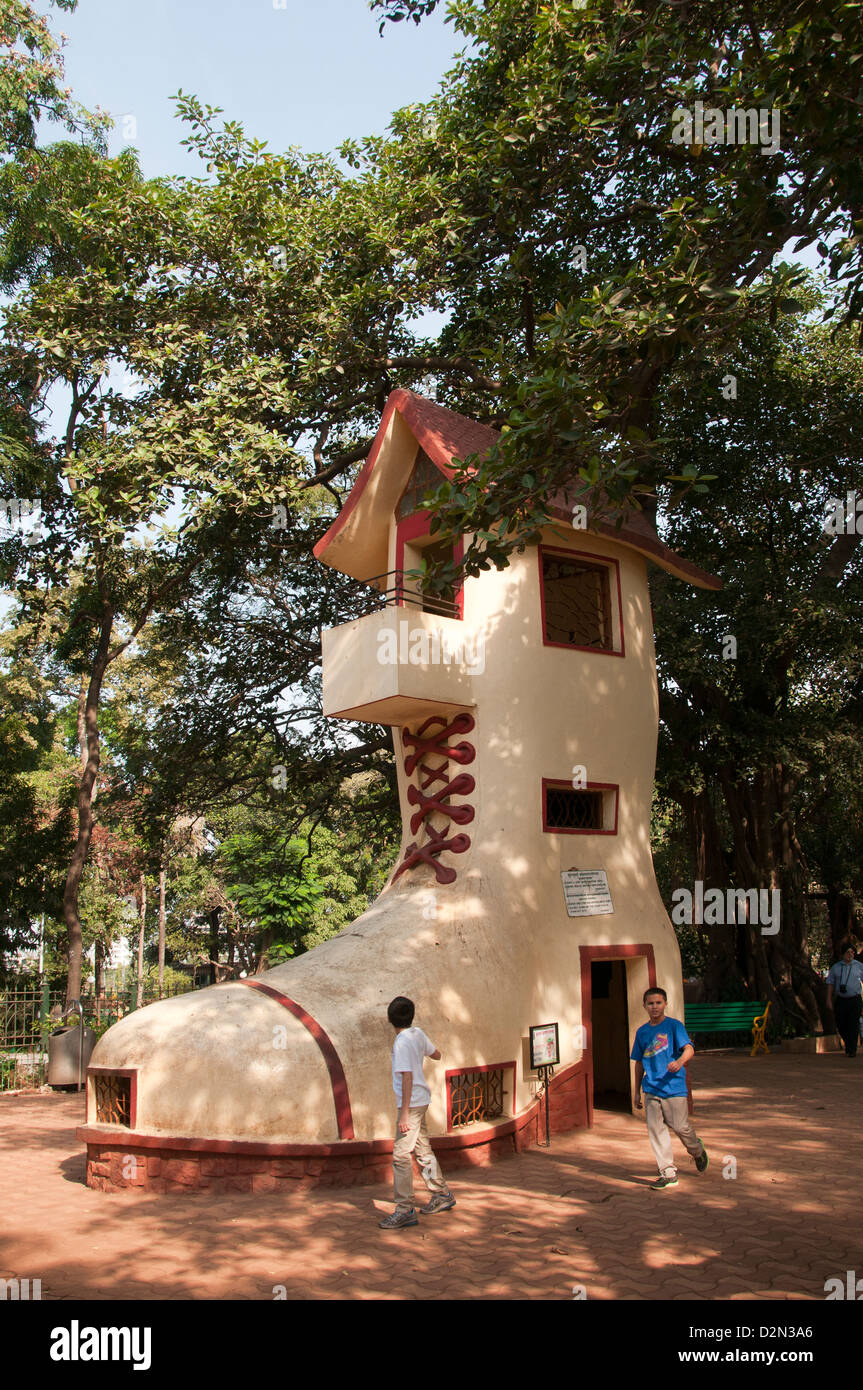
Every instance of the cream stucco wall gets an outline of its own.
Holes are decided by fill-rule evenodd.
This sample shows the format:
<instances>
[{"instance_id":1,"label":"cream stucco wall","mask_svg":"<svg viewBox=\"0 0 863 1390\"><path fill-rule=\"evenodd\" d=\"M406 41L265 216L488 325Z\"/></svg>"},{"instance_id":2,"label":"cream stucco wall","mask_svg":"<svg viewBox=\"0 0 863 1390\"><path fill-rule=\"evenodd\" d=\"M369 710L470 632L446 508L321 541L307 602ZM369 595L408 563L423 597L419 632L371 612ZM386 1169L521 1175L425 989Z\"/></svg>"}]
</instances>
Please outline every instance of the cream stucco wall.
<instances>
[{"instance_id":1,"label":"cream stucco wall","mask_svg":"<svg viewBox=\"0 0 863 1390\"><path fill-rule=\"evenodd\" d=\"M473 794L458 799L475 807L474 820L459 829L472 839L469 851L440 859L458 871L455 883L441 886L429 866L405 872L341 935L260 978L298 1002L327 1031L345 1068L357 1138L389 1137L394 1120L385 1004L396 994L408 994L417 1004L417 1020L443 1052L443 1062L425 1064L432 1088L431 1131L446 1128L444 1070L475 1065L516 1061L516 1110L526 1106L535 1088L522 1067L522 1042L531 1024L559 1021L563 1065L581 1057L582 1004L579 947L651 943L659 982L668 990L671 1015L683 1009L679 951L654 879L648 834L657 736L657 694L646 562L635 550L602 538L550 528L547 543L618 562L625 656L569 650L543 645L537 550L514 555L508 569L465 581L465 631L484 639L484 670L396 669L382 676L375 639L381 623L405 616L402 608L338 629L326 639L325 701L355 699L351 692L378 692L385 677L388 695L411 694L414 729L433 711L455 713L441 698L470 709L477 728L462 736L476 747L476 759L464 768L477 782ZM138 1131L222 1138L330 1141L338 1138L329 1080L320 1052L306 1030L275 1002L237 983L155 1005L122 1021L99 1040L93 1065L138 1068ZM589 782L619 784L617 835L546 833L542 828L542 777L569 782L575 765L585 765ZM606 870L615 911L608 916L568 918L559 872L572 867ZM631 1034L645 1017L640 1000L648 977L645 962L631 959L626 966ZM419 838L409 831L408 779L398 759L405 846ZM407 611L410 622L444 622Z\"/></svg>"}]
</instances>

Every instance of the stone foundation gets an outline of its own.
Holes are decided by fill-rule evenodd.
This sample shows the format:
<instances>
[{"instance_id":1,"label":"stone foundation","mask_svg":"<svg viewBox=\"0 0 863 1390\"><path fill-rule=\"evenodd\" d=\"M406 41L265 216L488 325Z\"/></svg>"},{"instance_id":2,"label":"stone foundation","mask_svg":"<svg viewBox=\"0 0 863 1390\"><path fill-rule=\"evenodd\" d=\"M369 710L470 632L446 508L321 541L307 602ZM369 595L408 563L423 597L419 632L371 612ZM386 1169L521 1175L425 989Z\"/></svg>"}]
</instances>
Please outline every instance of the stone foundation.
<instances>
[{"instance_id":1,"label":"stone foundation","mask_svg":"<svg viewBox=\"0 0 863 1390\"><path fill-rule=\"evenodd\" d=\"M162 1193L207 1191L256 1193L305 1190L312 1187L391 1183L393 1140L335 1142L331 1144L275 1144L146 1135L109 1126L87 1125L76 1132L87 1147L87 1186L104 1191L131 1189ZM545 1142L545 1100L534 1101L521 1116L432 1138L432 1145L444 1171L487 1164ZM577 1063L551 1079L550 1118L553 1135L592 1123L584 1063Z\"/></svg>"}]
</instances>

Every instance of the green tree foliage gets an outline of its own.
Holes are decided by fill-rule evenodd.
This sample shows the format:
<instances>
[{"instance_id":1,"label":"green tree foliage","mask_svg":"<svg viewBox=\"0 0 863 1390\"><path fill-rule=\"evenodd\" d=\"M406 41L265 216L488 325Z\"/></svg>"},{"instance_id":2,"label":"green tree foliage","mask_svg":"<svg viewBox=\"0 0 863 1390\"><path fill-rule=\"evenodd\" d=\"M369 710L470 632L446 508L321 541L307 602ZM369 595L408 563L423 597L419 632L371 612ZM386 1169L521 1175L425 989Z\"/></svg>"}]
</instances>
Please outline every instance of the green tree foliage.
<instances>
[{"instance_id":1,"label":"green tree foliage","mask_svg":"<svg viewBox=\"0 0 863 1390\"><path fill-rule=\"evenodd\" d=\"M129 807L143 846L157 861L179 816L199 817L215 837L209 866L200 854L183 890L211 958L235 927L258 962L252 929L267 904L234 901L214 859L240 808L266 810L267 831L247 851L265 856L272 816L285 846L310 833L324 862L338 836L354 854L360 831L337 821L346 776L371 768L375 790L353 808L358 828L392 800L392 759L386 731L327 728L320 711L318 627L368 612L369 591L316 565L310 549L340 507L394 385L416 386L503 430L500 448L433 498L445 529L473 532L468 569L504 563L511 548L535 536L556 487L588 488L588 501L645 506L681 549L730 581L719 601L661 581L665 797L685 815L690 847L698 842L688 798L718 794L715 872L784 886L796 926L787 958L767 943L736 943L731 985L766 990L764 971L787 1006L810 1018L819 1001L803 960L804 855L823 854L825 891L854 891L826 862L848 843L825 775L819 816L807 806L805 780L832 721L855 748L853 650L841 627L855 601L857 535L823 541L813 516L828 489L856 478L859 386L848 333L811 340L795 320L808 301L798 268L781 260L786 245L818 247L830 284L815 312L855 320L860 308L860 7L846 4L689 3L460 0L448 12L470 45L436 101L395 114L391 135L343 146L345 160L273 153L191 95L178 94L178 110L202 168L200 178L143 180L133 152L107 158L94 125L82 143L33 144L35 105L14 129L0 206L0 286L8 297L0 346L0 432L14 441L1 462L4 494L41 498L42 540L30 546L14 533L0 547L4 581L17 588L22 651L78 705L78 830L63 897L74 993L84 940L78 897L97 826ZM780 110L783 136L774 155L751 144L686 146L672 140L673 112L694 103ZM731 622L750 665L737 693L709 643ZM734 422L717 430L722 375L737 361L751 365ZM338 904L361 901L381 870L383 833L368 864L337 891ZM325 929L325 893L288 930L293 948ZM433 0L382 0L379 19L423 19ZM63 426L46 425L46 401L64 394ZM792 344L811 374L796 380L782 345ZM831 367L821 396L812 375L817 351ZM277 898L284 886L274 867L256 859ZM278 767L286 795L278 813L269 804ZM447 318L434 337L422 329L427 309ZM772 488L769 459L794 457Z\"/></svg>"},{"instance_id":2,"label":"green tree foliage","mask_svg":"<svg viewBox=\"0 0 863 1390\"><path fill-rule=\"evenodd\" d=\"M863 357L848 329L833 337L817 320L822 296L803 288L809 317L749 324L732 363L738 374L736 398L725 401L716 386L730 363L726 348L705 352L700 377L669 377L661 397L662 418L678 470L685 459L716 475L708 509L689 499L669 517L666 539L677 549L725 580L721 593L705 594L657 572L653 582L661 689L660 792L678 804L686 829L690 873L710 886L780 889L782 915L779 933L766 935L749 923L703 929L708 988L714 997L769 997L800 1021L815 1027L825 1016L825 991L809 965L809 888L831 894L859 890L859 853L863 828L859 792L850 785L863 753L859 703L863 672L863 571L852 545L837 580L836 539L824 530L825 517L859 478L858 450L863 424Z\"/></svg>"},{"instance_id":3,"label":"green tree foliage","mask_svg":"<svg viewBox=\"0 0 863 1390\"><path fill-rule=\"evenodd\" d=\"M103 138L106 120L103 113L91 114L71 99L71 88L63 87L64 73L60 42L53 34L46 18L38 14L28 0L2 0L0 7L0 171L10 158L34 151L41 121L59 125L97 141ZM50 0L58 11L72 12L77 8L77 0Z\"/></svg>"},{"instance_id":4,"label":"green tree foliage","mask_svg":"<svg viewBox=\"0 0 863 1390\"><path fill-rule=\"evenodd\" d=\"M857 321L861 306L861 148L857 132L861 94L861 32L859 6L810 0L670 5L659 0L596 0L583 6L564 0L457 0L447 14L471 45L434 103L396 116L393 141L370 140L352 150L356 164L389 186L401 185L399 245L451 317L440 338L440 362L461 365L441 371L443 396L504 427L499 448L438 493L433 503L454 534L476 533L466 564L472 573L489 561L503 564L512 544L534 536L551 490L578 481L614 501L654 509L656 492L696 488L700 477L690 459L685 473L661 436L658 402L667 377L699 376L703 351L718 341L740 340L748 321L795 311L798 270L778 259L785 246L818 246L845 316ZM757 143L675 143L673 113L700 101L709 107L780 113L779 150L765 155ZM421 18L434 5L377 0L386 19Z\"/></svg>"},{"instance_id":5,"label":"green tree foliage","mask_svg":"<svg viewBox=\"0 0 863 1390\"><path fill-rule=\"evenodd\" d=\"M23 663L10 664L15 645L9 632L0 633L0 805L0 969L9 965L9 953L37 946L36 920L45 912L49 932L62 912L62 887L71 832L75 784L69 759L64 754L58 721L52 708L47 683Z\"/></svg>"}]
</instances>

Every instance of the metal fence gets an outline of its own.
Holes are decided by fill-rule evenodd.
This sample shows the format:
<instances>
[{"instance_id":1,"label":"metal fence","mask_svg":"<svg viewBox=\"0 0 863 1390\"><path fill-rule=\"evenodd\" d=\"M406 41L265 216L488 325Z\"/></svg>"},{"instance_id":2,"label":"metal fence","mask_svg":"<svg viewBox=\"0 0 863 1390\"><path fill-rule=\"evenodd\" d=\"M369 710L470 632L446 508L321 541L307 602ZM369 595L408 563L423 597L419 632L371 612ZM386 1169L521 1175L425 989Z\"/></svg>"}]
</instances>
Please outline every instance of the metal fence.
<instances>
[{"instance_id":1,"label":"metal fence","mask_svg":"<svg viewBox=\"0 0 863 1390\"><path fill-rule=\"evenodd\" d=\"M51 990L46 986L16 986L0 989L0 1091L39 1089L45 1084L48 1060L48 1039L52 1031L65 1024L65 992ZM97 997L93 992L82 993L80 1001L85 1025L101 1036L113 1023L136 1007L137 988L134 984L122 990L104 993ZM164 989L161 998L189 992L196 987L191 980L186 984L174 983ZM144 1006L160 998L157 985L146 982L143 991ZM67 1021L73 1022L78 1014L74 1010Z\"/></svg>"}]
</instances>

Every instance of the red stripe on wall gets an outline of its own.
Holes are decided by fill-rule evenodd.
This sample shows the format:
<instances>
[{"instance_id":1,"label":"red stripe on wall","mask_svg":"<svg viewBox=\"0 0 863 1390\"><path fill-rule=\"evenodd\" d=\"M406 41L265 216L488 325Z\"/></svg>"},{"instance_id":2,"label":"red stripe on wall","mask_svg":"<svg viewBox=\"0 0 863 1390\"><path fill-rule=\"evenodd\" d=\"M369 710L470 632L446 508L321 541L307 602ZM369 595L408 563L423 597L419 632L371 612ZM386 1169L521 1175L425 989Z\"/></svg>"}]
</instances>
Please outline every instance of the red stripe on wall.
<instances>
[{"instance_id":1,"label":"red stripe on wall","mask_svg":"<svg viewBox=\"0 0 863 1390\"><path fill-rule=\"evenodd\" d=\"M339 1056L329 1036L317 1021L292 999L272 987L252 979L244 978L237 982L267 994L288 1010L307 1030L315 1040L322 1054L330 1076L338 1129L339 1140L351 1140L355 1138L347 1081Z\"/></svg>"}]
</instances>

